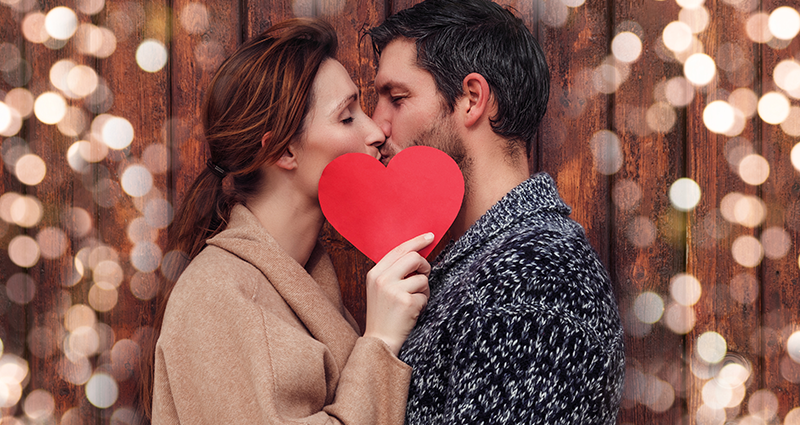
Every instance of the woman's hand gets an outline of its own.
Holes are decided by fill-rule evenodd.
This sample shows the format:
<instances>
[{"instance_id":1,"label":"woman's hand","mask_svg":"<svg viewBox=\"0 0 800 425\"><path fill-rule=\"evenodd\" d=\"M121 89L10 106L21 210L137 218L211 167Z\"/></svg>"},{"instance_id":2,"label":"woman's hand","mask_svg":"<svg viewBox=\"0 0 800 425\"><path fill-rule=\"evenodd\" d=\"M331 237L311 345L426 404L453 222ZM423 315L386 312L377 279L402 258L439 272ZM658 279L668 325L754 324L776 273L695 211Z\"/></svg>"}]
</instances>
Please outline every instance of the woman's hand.
<instances>
[{"instance_id":1,"label":"woman's hand","mask_svg":"<svg viewBox=\"0 0 800 425\"><path fill-rule=\"evenodd\" d=\"M430 244L434 238L433 233L426 233L401 244L385 255L367 274L367 308L365 336L376 337L386 342L392 352L397 355L409 334L422 310L426 306L429 295L428 278L431 268L427 260L417 252Z\"/></svg>"}]
</instances>

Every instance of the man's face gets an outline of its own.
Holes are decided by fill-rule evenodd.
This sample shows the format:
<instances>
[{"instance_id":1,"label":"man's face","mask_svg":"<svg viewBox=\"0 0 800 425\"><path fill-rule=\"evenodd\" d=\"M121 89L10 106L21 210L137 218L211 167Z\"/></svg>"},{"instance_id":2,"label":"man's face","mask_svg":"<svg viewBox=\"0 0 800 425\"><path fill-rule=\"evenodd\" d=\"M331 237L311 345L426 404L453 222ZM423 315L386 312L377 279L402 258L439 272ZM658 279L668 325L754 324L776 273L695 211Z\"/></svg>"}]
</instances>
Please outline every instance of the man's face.
<instances>
[{"instance_id":1,"label":"man's face","mask_svg":"<svg viewBox=\"0 0 800 425\"><path fill-rule=\"evenodd\" d=\"M437 148L449 154L460 166L464 161L464 151L463 144L457 135L452 116L444 103L444 99L438 92L432 75L416 65L416 47L413 41L406 39L397 39L388 44L381 53L375 84L378 99L373 118L386 136L386 141L381 149L381 161L385 164L401 150L413 145L423 145Z\"/></svg>"}]
</instances>

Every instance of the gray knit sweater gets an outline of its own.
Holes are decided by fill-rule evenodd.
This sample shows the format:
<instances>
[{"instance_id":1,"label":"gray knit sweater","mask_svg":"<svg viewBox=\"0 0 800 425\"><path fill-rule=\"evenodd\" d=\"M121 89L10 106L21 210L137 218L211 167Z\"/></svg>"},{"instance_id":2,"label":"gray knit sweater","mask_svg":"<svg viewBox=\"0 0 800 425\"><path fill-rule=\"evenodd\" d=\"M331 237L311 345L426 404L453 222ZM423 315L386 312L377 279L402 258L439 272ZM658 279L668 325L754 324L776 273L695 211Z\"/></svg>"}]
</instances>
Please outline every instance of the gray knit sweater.
<instances>
[{"instance_id":1,"label":"gray knit sweater","mask_svg":"<svg viewBox=\"0 0 800 425\"><path fill-rule=\"evenodd\" d=\"M580 225L568 218L570 210L560 198L550 175L539 173L515 188L478 220L464 235L441 254L430 275L431 296L427 307L400 353L400 358L413 368L406 420L410 424L614 424L616 420L624 378L623 331L609 277Z\"/></svg>"}]
</instances>

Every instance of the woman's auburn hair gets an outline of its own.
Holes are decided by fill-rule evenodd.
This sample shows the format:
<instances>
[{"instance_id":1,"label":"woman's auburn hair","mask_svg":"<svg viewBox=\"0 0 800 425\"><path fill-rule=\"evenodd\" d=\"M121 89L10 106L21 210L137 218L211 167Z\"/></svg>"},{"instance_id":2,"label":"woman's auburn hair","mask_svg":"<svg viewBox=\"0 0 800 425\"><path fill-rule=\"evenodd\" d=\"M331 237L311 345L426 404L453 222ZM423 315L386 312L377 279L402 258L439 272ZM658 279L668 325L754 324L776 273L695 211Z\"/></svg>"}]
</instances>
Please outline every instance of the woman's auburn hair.
<instances>
[{"instance_id":1,"label":"woman's auburn hair","mask_svg":"<svg viewBox=\"0 0 800 425\"><path fill-rule=\"evenodd\" d=\"M161 269L163 285L158 297L152 335L143 350L140 373L139 409L146 418L151 418L154 383L155 350L168 300L176 282L185 267L206 245L206 241L224 229L235 203L245 204L259 189L262 177L261 169L266 164L275 162L302 134L305 120L313 100L313 83L320 66L327 59L335 57L338 41L334 28L324 21L306 18L297 18L281 22L243 44L220 65L207 90L202 108L204 134L211 162L226 171L225 177L221 178L205 166L187 191L167 231L167 247ZM223 180L229 176L231 181L223 186Z\"/></svg>"}]
</instances>

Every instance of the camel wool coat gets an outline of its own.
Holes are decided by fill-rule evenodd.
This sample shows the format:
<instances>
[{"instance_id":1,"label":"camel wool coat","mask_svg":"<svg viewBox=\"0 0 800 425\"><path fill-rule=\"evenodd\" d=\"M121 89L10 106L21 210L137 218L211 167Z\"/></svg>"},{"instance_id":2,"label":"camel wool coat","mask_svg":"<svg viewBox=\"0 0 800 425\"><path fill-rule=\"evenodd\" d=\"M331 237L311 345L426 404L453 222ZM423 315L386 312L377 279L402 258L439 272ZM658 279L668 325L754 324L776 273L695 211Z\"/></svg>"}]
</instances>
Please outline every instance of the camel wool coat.
<instances>
[{"instance_id":1,"label":"camel wool coat","mask_svg":"<svg viewBox=\"0 0 800 425\"><path fill-rule=\"evenodd\" d=\"M234 209L227 229L207 241L208 246L190 263L177 282L170 297L156 348L153 424L403 424L411 369L392 354L384 342L375 338L359 337L356 323L343 306L337 277L327 254L318 243L305 268L283 251L251 212L239 204Z\"/></svg>"}]
</instances>

